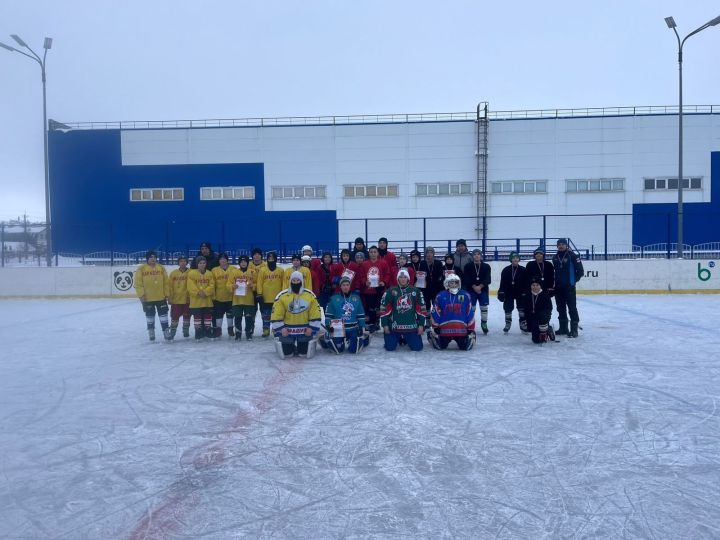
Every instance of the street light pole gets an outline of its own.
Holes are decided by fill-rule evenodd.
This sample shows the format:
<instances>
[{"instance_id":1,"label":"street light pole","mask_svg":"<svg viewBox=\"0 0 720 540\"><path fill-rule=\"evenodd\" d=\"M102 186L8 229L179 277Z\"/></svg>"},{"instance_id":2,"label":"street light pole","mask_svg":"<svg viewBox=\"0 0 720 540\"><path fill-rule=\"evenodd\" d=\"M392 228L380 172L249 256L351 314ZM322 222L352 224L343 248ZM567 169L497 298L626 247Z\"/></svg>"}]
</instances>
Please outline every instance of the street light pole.
<instances>
[{"instance_id":1,"label":"street light pole","mask_svg":"<svg viewBox=\"0 0 720 540\"><path fill-rule=\"evenodd\" d=\"M46 58L48 50L52 47L52 38L46 37L43 44L44 52L42 59L17 35L10 35L19 46L28 50L31 54L25 52L13 47L0 42L0 47L12 52L16 52L35 61L40 65L42 80L43 104L43 136L45 187L46 229L46 258L47 266L52 266L52 241L51 220L50 197L49 163L48 146L48 133L46 95Z\"/></svg>"},{"instance_id":2,"label":"street light pole","mask_svg":"<svg viewBox=\"0 0 720 540\"><path fill-rule=\"evenodd\" d=\"M692 36L709 27L714 26L720 23L720 15L712 20L693 31L681 40L673 17L669 17L665 18L666 25L673 30L677 38L678 46L679 81L678 138L678 206L677 211L678 215L677 230L678 228L677 243L677 258L683 258L684 254L684 219L683 196L683 185L684 181L683 174L683 89L682 66L682 50L686 40Z\"/></svg>"}]
</instances>

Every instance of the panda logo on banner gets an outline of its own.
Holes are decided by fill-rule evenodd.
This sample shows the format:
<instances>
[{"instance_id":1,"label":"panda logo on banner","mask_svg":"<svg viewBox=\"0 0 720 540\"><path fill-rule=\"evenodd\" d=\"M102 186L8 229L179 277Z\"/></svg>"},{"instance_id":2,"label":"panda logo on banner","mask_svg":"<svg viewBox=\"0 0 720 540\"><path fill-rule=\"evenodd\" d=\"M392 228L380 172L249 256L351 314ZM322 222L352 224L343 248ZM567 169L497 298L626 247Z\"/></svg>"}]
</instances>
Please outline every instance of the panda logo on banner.
<instances>
[{"instance_id":1,"label":"panda logo on banner","mask_svg":"<svg viewBox=\"0 0 720 540\"><path fill-rule=\"evenodd\" d=\"M114 274L113 282L116 289L120 291L125 292L131 289L133 285L133 274L128 271L115 271Z\"/></svg>"}]
</instances>

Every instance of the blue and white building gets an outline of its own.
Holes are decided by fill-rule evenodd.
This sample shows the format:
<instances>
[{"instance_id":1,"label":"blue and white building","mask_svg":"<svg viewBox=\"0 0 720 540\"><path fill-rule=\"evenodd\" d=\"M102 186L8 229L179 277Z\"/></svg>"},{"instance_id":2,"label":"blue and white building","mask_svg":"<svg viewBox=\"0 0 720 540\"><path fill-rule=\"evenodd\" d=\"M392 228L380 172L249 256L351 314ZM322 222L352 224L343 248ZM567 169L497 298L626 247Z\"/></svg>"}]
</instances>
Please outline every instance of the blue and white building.
<instances>
[{"instance_id":1,"label":"blue and white building","mask_svg":"<svg viewBox=\"0 0 720 540\"><path fill-rule=\"evenodd\" d=\"M578 247L628 251L635 246L676 241L678 109L669 107L489 112L483 104L473 113L98 124L65 124L49 133L53 246L59 252L84 252L100 250L135 251L150 247L172 250L192 249L205 239L224 249L260 247L293 250L306 243L323 250L365 235L371 243L386 235L393 242L423 240L434 242L465 237L471 245L486 240L487 248L519 239L530 244L544 238L570 236ZM687 107L685 114L685 244L720 241L720 107Z\"/></svg>"}]
</instances>

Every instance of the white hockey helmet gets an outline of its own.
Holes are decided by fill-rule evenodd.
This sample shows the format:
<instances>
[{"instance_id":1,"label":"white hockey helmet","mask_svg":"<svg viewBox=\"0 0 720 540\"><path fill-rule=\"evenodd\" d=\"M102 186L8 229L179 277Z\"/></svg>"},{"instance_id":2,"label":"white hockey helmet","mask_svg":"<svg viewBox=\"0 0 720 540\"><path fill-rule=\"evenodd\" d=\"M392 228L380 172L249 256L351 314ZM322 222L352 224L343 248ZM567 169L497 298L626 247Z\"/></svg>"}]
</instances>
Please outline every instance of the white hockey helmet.
<instances>
[{"instance_id":1,"label":"white hockey helmet","mask_svg":"<svg viewBox=\"0 0 720 540\"><path fill-rule=\"evenodd\" d=\"M301 251L303 252L308 251L312 252L314 251L312 247L309 245L304 245Z\"/></svg>"},{"instance_id":2,"label":"white hockey helmet","mask_svg":"<svg viewBox=\"0 0 720 540\"><path fill-rule=\"evenodd\" d=\"M446 276L444 282L444 287L455 295L460 288L461 284L461 280L459 276L455 273L451 273ZM458 286L451 287L451 282L456 282Z\"/></svg>"},{"instance_id":3,"label":"white hockey helmet","mask_svg":"<svg viewBox=\"0 0 720 540\"><path fill-rule=\"evenodd\" d=\"M406 269L402 268L398 271L396 278L398 281L400 277L405 277L408 281L408 285L409 283L410 277L409 273Z\"/></svg>"}]
</instances>

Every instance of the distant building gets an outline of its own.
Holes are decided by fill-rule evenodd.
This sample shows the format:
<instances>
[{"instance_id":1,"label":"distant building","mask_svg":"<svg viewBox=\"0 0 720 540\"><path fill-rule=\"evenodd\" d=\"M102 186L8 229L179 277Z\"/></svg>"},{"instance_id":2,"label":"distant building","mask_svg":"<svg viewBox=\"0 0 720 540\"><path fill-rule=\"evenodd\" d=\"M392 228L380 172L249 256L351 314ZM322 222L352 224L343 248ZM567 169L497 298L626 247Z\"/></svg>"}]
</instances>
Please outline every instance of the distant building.
<instances>
[{"instance_id":1,"label":"distant building","mask_svg":"<svg viewBox=\"0 0 720 540\"><path fill-rule=\"evenodd\" d=\"M223 121L79 125L50 133L50 151L54 247L55 251L139 250L151 247L181 250L207 240L221 248L286 246L293 250L308 242L316 248L333 248L367 232L369 244L384 235L392 240L479 238L495 239L572 237L581 246L602 245L606 229L613 249L623 250L676 238L677 166L677 116L671 107L601 109L475 113ZM720 240L720 107L694 108L685 118L685 242L691 244ZM581 214L585 217L553 217Z\"/></svg>"}]
</instances>

